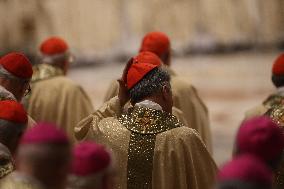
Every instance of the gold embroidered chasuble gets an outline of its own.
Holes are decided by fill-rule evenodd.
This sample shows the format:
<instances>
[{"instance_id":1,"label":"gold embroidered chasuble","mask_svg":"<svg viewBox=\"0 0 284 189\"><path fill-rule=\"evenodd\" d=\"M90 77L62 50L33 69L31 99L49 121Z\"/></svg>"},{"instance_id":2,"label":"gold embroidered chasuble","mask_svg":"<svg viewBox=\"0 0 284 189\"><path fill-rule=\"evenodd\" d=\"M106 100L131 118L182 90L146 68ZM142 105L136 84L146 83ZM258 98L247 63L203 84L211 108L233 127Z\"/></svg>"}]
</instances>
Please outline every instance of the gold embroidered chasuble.
<instances>
[{"instance_id":1,"label":"gold embroidered chasuble","mask_svg":"<svg viewBox=\"0 0 284 189\"><path fill-rule=\"evenodd\" d=\"M117 118L111 117L101 120L99 124L93 125L91 132L87 135L86 139L91 139L108 147L113 151L117 173L115 180L116 185L115 188L126 189L142 189L146 188L161 189L170 189L174 188L185 189L211 189L214 183L216 168L215 162L211 157L204 144L195 130L184 126L180 123L176 117L161 110L155 110L148 108L134 106Z\"/></svg>"},{"instance_id":2,"label":"gold embroidered chasuble","mask_svg":"<svg viewBox=\"0 0 284 189\"><path fill-rule=\"evenodd\" d=\"M74 128L79 121L93 112L93 109L91 101L88 96L82 88L71 80L64 76L62 70L47 64L39 64L34 67L34 73L31 86L32 90L30 95L27 100L28 112L36 121L40 121L56 123L60 127L66 131L69 136L71 140L74 140Z\"/></svg>"},{"instance_id":3,"label":"gold embroidered chasuble","mask_svg":"<svg viewBox=\"0 0 284 189\"><path fill-rule=\"evenodd\" d=\"M97 125L102 119L109 117L119 117L124 110L123 109L120 104L119 100L117 96L116 96L104 103L101 107L91 114L83 119L78 123L74 129L76 140L80 141L84 139L92 128L93 125ZM184 125L188 125L185 119L184 118L183 113L178 109L174 107L173 106L172 112ZM126 109L130 107L128 103L125 107Z\"/></svg>"},{"instance_id":4,"label":"gold embroidered chasuble","mask_svg":"<svg viewBox=\"0 0 284 189\"><path fill-rule=\"evenodd\" d=\"M196 130L200 135L202 139L206 145L208 150L212 153L212 148L211 133L209 121L209 117L207 108L199 96L197 91L194 86L177 75L174 72L171 68L165 66L165 67L171 76L171 83L173 98L174 106L183 112L185 120L188 124L186 125ZM110 85L105 96L104 101L107 101L118 94L119 85L118 85L117 81L113 81Z\"/></svg>"}]
</instances>

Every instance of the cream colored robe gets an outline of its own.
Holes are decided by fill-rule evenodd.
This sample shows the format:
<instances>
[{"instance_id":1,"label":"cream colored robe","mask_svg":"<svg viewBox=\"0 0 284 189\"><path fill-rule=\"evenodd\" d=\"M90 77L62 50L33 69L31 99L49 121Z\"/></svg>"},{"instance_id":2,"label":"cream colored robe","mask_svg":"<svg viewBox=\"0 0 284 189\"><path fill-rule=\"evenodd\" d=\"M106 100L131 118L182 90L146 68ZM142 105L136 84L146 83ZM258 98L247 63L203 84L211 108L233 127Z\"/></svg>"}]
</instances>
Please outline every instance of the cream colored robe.
<instances>
[{"instance_id":1,"label":"cream colored robe","mask_svg":"<svg viewBox=\"0 0 284 189\"><path fill-rule=\"evenodd\" d=\"M115 96L108 101L103 104L100 108L88 116L83 119L78 123L74 129L75 135L76 140L80 141L87 137L88 132L92 129L93 124L97 124L103 119L109 117L119 117L124 110L123 109L120 104L119 100L117 96ZM175 115L184 125L188 125L187 124L186 120L185 120L182 112L178 109L174 107L173 106L172 112L173 110L173 115ZM125 106L126 110L129 106L129 104L126 104Z\"/></svg>"},{"instance_id":2,"label":"cream colored robe","mask_svg":"<svg viewBox=\"0 0 284 189\"><path fill-rule=\"evenodd\" d=\"M60 128L64 129L72 140L74 139L74 128L79 121L93 112L93 109L91 101L85 92L80 86L76 84L71 80L64 76L57 76L39 81L32 84L32 92L28 104L28 113L38 122L47 122L56 123Z\"/></svg>"},{"instance_id":3,"label":"cream colored robe","mask_svg":"<svg viewBox=\"0 0 284 189\"><path fill-rule=\"evenodd\" d=\"M167 68L171 76L171 85L172 89L174 106L182 111L187 122L188 126L196 130L200 135L202 139L206 145L208 150L212 153L212 145L211 132L209 122L209 117L207 108L199 96L196 89L189 83L183 80L176 75L171 69ZM107 91L104 101L107 101L118 94L119 86L117 81L113 81Z\"/></svg>"},{"instance_id":4,"label":"cream colored robe","mask_svg":"<svg viewBox=\"0 0 284 189\"><path fill-rule=\"evenodd\" d=\"M3 179L0 183L0 188L3 189L48 189L44 187L43 187L41 183L34 178L31 177L15 171L16 172L14 172Z\"/></svg>"},{"instance_id":5,"label":"cream colored robe","mask_svg":"<svg viewBox=\"0 0 284 189\"><path fill-rule=\"evenodd\" d=\"M211 189L214 183L215 175L217 169L214 161L207 150L198 133L194 130L185 126L176 120L175 116L172 116L162 111L154 110L147 108L140 109L135 106L132 110L132 107L127 114L122 114L121 118L116 118L112 117L101 120L99 124L93 124L91 131L85 139L92 140L105 145L112 150L114 155L117 174L115 180L115 188L122 189L137 189L142 188L165 189ZM136 114L140 116L132 116ZM156 111L156 113L151 112Z\"/></svg>"}]
</instances>

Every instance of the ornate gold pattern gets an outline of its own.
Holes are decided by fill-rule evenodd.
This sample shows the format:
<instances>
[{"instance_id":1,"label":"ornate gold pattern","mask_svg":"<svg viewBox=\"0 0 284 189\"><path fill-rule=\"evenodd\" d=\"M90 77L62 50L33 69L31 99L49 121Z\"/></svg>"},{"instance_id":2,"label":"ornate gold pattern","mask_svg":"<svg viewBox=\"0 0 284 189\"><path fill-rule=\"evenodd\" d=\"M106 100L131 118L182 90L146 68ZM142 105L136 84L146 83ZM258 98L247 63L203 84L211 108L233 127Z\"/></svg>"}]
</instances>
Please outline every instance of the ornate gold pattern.
<instances>
[{"instance_id":1,"label":"ornate gold pattern","mask_svg":"<svg viewBox=\"0 0 284 189\"><path fill-rule=\"evenodd\" d=\"M129 143L128 153L127 174L127 188L132 189L148 189L152 188L152 179L153 159L155 146L156 136L159 133L175 128L182 126L182 125L176 117L171 114L158 110L154 110L149 108L139 107L135 106L135 107L129 109L127 113L122 115L119 119L119 122L132 132L131 133Z\"/></svg>"},{"instance_id":2,"label":"ornate gold pattern","mask_svg":"<svg viewBox=\"0 0 284 189\"><path fill-rule=\"evenodd\" d=\"M270 95L263 103L263 105L264 105L270 108L272 107L279 106L279 105L284 103L284 97L280 95L276 94L272 94L274 95Z\"/></svg>"},{"instance_id":3,"label":"ornate gold pattern","mask_svg":"<svg viewBox=\"0 0 284 189\"><path fill-rule=\"evenodd\" d=\"M43 80L58 76L63 75L63 70L57 67L47 64L38 64L34 66L33 67L33 74L31 82L32 83L42 80Z\"/></svg>"},{"instance_id":4,"label":"ornate gold pattern","mask_svg":"<svg viewBox=\"0 0 284 189\"><path fill-rule=\"evenodd\" d=\"M0 165L0 179L11 173L14 169L13 163L9 160L4 159L6 160L1 160Z\"/></svg>"},{"instance_id":5,"label":"ornate gold pattern","mask_svg":"<svg viewBox=\"0 0 284 189\"><path fill-rule=\"evenodd\" d=\"M270 110L269 108L265 115L269 116L278 126L282 128L283 131L284 127L284 105L283 101L284 97L273 95L267 103L270 105ZM275 173L274 188L278 189L283 189L284 187L284 153L283 151L282 155L278 168Z\"/></svg>"}]
</instances>

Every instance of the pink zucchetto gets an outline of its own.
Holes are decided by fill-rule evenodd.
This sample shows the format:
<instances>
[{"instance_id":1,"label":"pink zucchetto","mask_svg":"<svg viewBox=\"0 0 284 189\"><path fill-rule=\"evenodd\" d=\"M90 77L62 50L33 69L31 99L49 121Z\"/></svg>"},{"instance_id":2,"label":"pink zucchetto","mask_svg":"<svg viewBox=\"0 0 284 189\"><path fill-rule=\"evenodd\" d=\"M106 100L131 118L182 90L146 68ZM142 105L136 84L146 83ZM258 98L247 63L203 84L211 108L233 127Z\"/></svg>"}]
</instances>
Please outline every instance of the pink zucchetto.
<instances>
[{"instance_id":1,"label":"pink zucchetto","mask_svg":"<svg viewBox=\"0 0 284 189\"><path fill-rule=\"evenodd\" d=\"M21 140L21 144L38 144L42 143L55 144L67 144L70 142L69 141L66 134L55 125L54 124L46 123L38 123L32 128L26 131L23 136Z\"/></svg>"},{"instance_id":2,"label":"pink zucchetto","mask_svg":"<svg viewBox=\"0 0 284 189\"><path fill-rule=\"evenodd\" d=\"M73 153L72 174L79 176L83 176L94 175L103 171L110 167L111 161L111 156L104 146L101 145L94 142L86 141L87 142L83 142L76 145L73 151Z\"/></svg>"},{"instance_id":3,"label":"pink zucchetto","mask_svg":"<svg viewBox=\"0 0 284 189\"><path fill-rule=\"evenodd\" d=\"M271 185L272 181L272 177L273 173L272 172L266 165L266 164L257 157L250 154L245 154L239 156L235 158L231 161L227 163L222 167L221 168L217 176L217 182L237 181L255 183L263 184L267 185Z\"/></svg>"},{"instance_id":4,"label":"pink zucchetto","mask_svg":"<svg viewBox=\"0 0 284 189\"><path fill-rule=\"evenodd\" d=\"M243 122L241 125L237 135L236 142L237 154L251 153L266 161L272 161L279 158L283 150L284 146L284 136L282 131L277 124L272 121L269 117L263 116L252 118Z\"/></svg>"}]
</instances>

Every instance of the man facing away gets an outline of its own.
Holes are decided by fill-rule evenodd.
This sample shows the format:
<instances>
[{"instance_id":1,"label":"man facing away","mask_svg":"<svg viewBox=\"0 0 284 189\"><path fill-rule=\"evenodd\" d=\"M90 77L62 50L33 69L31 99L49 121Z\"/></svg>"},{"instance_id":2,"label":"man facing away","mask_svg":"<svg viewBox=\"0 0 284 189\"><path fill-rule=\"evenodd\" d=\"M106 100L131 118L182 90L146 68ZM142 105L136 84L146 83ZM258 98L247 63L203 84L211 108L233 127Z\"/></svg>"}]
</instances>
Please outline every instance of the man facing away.
<instances>
[{"instance_id":1,"label":"man facing away","mask_svg":"<svg viewBox=\"0 0 284 189\"><path fill-rule=\"evenodd\" d=\"M16 101L10 100L4 100L0 102L0 179L11 173L14 169L14 161L13 156L15 156L16 151L20 138L24 132L27 126L28 119L27 114L23 106Z\"/></svg>"},{"instance_id":2,"label":"man facing away","mask_svg":"<svg viewBox=\"0 0 284 189\"><path fill-rule=\"evenodd\" d=\"M55 125L41 123L26 131L21 139L18 151L16 155L16 170L1 181L0 188L11 189L66 189L67 176L70 166L71 152L69 140L63 131L59 130Z\"/></svg>"},{"instance_id":3,"label":"man facing away","mask_svg":"<svg viewBox=\"0 0 284 189\"><path fill-rule=\"evenodd\" d=\"M98 125L93 125L92 129L87 139L91 139L106 146L113 151L114 156L116 159L115 163L117 166L117 175L115 179L115 188L140 189L138 188L169 189L175 188L184 189L196 189L200 188L204 189L208 189L213 186L216 170L216 166L200 137L196 131L183 125L172 113L172 108L173 104L170 80L170 75L161 67L161 63L158 57L153 54L150 60L160 63L154 64L144 61L140 61L134 57L129 61L130 63L123 81L126 84L133 107L129 108L127 112L118 117L112 117L101 120Z\"/></svg>"},{"instance_id":4,"label":"man facing away","mask_svg":"<svg viewBox=\"0 0 284 189\"><path fill-rule=\"evenodd\" d=\"M189 127L196 129L205 143L209 151L212 152L211 133L209 123L209 117L207 108L199 96L195 87L188 82L180 78L171 68L171 49L170 40L167 35L161 32L150 32L144 36L141 44L140 51L141 52L149 51L157 55L162 61L164 66L168 71L171 76L171 82L173 97L173 105L182 111L185 119ZM105 97L105 101L107 101L118 94L118 90L119 86L117 82L113 81L108 89Z\"/></svg>"},{"instance_id":5,"label":"man facing away","mask_svg":"<svg viewBox=\"0 0 284 189\"><path fill-rule=\"evenodd\" d=\"M30 88L30 82L33 73L32 66L29 60L24 54L15 52L11 52L3 56L0 60L0 100L12 100L17 101L21 103L23 101L23 97L29 94L31 89ZM28 127L32 127L35 123L35 122L29 115L28 117Z\"/></svg>"},{"instance_id":6,"label":"man facing away","mask_svg":"<svg viewBox=\"0 0 284 189\"><path fill-rule=\"evenodd\" d=\"M52 37L42 42L40 49L42 56L42 62L34 67L34 74L32 80L32 91L28 99L28 113L37 121L42 121L56 124L66 131L70 139L73 139L73 130L76 124L83 118L90 114L93 110L92 104L89 98L83 89L65 76L68 70L71 56L65 41L57 37Z\"/></svg>"}]
</instances>

